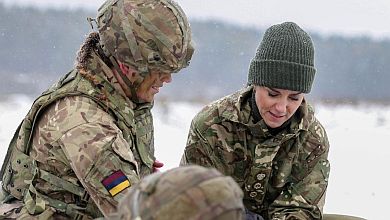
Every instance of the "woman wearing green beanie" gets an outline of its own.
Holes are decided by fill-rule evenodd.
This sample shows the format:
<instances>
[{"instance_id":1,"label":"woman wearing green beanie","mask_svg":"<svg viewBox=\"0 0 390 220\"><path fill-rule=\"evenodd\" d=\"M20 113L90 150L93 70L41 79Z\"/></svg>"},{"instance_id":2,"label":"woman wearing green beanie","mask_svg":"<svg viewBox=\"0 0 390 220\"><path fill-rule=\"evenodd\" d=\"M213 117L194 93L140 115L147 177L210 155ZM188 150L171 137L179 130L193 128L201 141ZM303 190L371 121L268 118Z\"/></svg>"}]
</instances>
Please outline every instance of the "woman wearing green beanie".
<instances>
[{"instance_id":1,"label":"woman wearing green beanie","mask_svg":"<svg viewBox=\"0 0 390 220\"><path fill-rule=\"evenodd\" d=\"M248 78L248 86L233 94L225 97L208 105L196 115L192 122L187 143L181 164L196 164L208 167L214 167L224 174L232 177L240 186L244 192L244 204L247 210L247 219L322 219L322 213L328 181L330 167L328 160L329 143L325 130L315 116L313 109L303 97L310 92L316 71L314 65L314 48L310 36L296 24L291 21L271 26L265 33L253 59L250 64Z\"/></svg>"}]
</instances>

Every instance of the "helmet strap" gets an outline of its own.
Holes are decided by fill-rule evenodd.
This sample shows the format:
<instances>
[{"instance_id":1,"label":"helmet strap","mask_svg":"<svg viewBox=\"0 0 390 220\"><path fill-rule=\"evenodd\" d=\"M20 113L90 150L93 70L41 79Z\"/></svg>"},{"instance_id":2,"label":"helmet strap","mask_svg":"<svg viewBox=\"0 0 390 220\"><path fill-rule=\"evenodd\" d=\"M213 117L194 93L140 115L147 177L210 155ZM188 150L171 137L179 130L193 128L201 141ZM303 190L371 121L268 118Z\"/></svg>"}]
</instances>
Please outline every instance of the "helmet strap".
<instances>
[{"instance_id":1,"label":"helmet strap","mask_svg":"<svg viewBox=\"0 0 390 220\"><path fill-rule=\"evenodd\" d=\"M122 70L119 66L117 61L111 56L109 56L109 58L114 67L114 68L118 73L124 82L128 87L130 89L131 95L131 100L132 100L137 103L141 102L140 101L138 98L136 91L136 87L135 84L130 81L126 76Z\"/></svg>"}]
</instances>

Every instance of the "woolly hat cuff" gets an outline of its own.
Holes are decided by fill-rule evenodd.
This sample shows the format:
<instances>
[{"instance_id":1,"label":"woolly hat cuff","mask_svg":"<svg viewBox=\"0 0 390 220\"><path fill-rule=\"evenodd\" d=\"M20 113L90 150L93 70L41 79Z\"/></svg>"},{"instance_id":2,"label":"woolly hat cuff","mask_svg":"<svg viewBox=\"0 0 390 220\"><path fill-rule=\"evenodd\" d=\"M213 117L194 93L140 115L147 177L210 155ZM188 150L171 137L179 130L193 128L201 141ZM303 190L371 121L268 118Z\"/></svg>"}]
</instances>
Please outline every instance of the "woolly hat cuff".
<instances>
[{"instance_id":1,"label":"woolly hat cuff","mask_svg":"<svg viewBox=\"0 0 390 220\"><path fill-rule=\"evenodd\" d=\"M309 93L311 89L315 74L316 70L314 67L307 65L300 64L281 60L259 60L253 59L250 65L248 77L248 84L252 84L272 88L285 89L293 91L298 91L304 93Z\"/></svg>"}]
</instances>

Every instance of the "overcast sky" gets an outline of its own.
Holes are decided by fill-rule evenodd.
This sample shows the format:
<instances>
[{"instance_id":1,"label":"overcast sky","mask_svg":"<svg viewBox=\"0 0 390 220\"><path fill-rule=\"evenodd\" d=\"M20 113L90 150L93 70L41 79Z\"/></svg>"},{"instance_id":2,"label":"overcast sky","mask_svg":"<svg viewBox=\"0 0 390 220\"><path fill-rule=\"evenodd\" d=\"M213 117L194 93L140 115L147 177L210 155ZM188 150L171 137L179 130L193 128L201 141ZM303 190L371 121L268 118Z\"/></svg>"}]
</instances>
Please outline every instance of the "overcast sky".
<instances>
[{"instance_id":1,"label":"overcast sky","mask_svg":"<svg viewBox=\"0 0 390 220\"><path fill-rule=\"evenodd\" d=\"M212 18L227 21L234 23L264 28L272 24L287 21L293 21L297 23L305 29L322 33L323 34L340 34L353 36L360 35L364 35L379 38L385 37L390 39L390 0L329 0L325 1L311 0L215 0L177 0L187 14L190 18L207 19ZM0 0L8 4L35 5L41 7L82 7L96 10L105 0Z\"/></svg>"}]
</instances>

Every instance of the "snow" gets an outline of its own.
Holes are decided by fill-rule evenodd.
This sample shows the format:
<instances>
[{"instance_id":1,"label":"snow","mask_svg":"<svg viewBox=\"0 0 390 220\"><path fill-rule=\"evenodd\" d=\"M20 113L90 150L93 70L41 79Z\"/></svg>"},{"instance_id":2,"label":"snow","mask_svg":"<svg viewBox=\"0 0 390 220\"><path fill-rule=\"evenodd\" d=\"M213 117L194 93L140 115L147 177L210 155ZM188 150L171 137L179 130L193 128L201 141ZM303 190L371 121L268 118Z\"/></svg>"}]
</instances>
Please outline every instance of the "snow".
<instances>
[{"instance_id":1,"label":"snow","mask_svg":"<svg viewBox=\"0 0 390 220\"><path fill-rule=\"evenodd\" d=\"M316 105L317 118L321 121L327 131L331 147L329 158L331 165L331 171L326 203L324 210L327 213L334 213L358 216L368 219L384 220L389 218L383 214L388 207L390 192L387 188L390 178L387 171L387 160L390 156L390 147L387 141L390 133L390 106L369 104L354 105ZM188 130L193 116L201 109L203 105L181 102L156 102L154 112L156 158L165 163L163 171L178 166L186 142ZM1 148L0 157L0 162L5 155L8 144L16 128L29 109L33 101L23 96L15 96L6 102L0 102L0 144Z\"/></svg>"}]
</instances>

